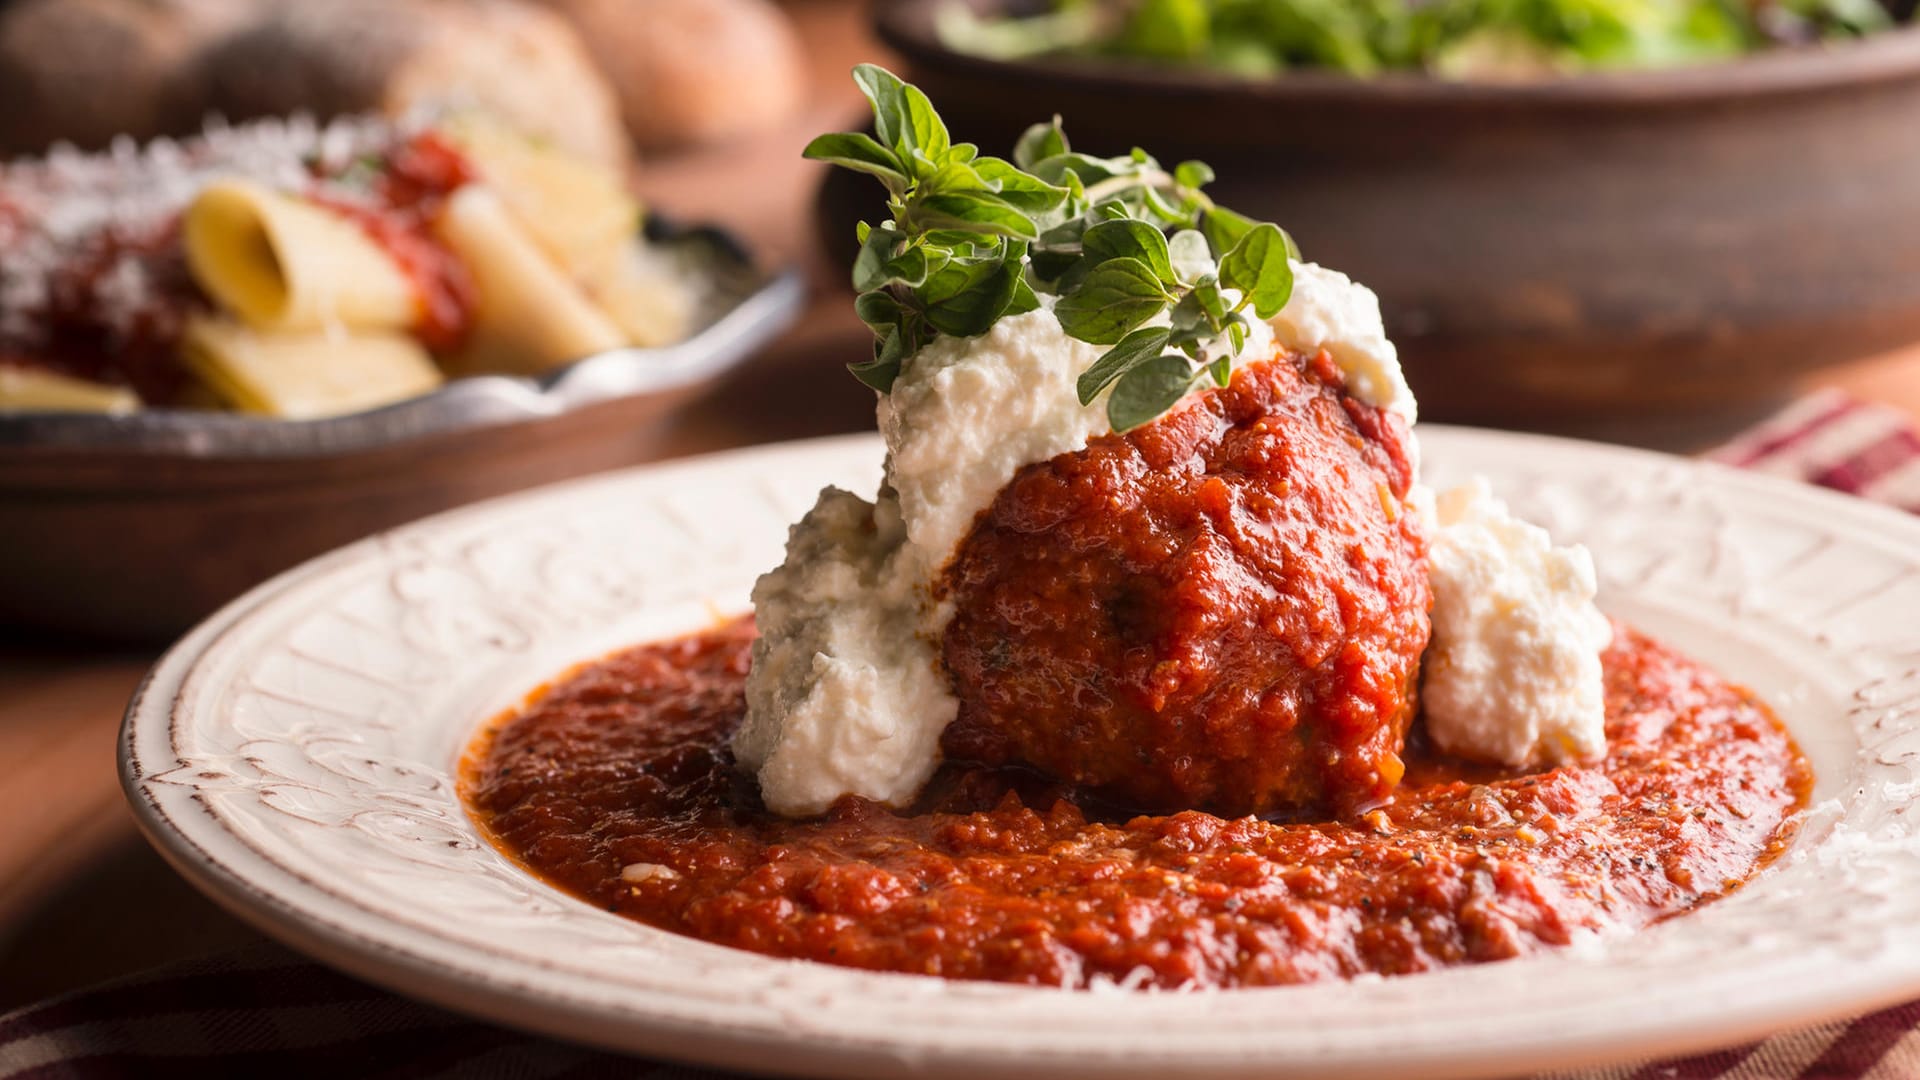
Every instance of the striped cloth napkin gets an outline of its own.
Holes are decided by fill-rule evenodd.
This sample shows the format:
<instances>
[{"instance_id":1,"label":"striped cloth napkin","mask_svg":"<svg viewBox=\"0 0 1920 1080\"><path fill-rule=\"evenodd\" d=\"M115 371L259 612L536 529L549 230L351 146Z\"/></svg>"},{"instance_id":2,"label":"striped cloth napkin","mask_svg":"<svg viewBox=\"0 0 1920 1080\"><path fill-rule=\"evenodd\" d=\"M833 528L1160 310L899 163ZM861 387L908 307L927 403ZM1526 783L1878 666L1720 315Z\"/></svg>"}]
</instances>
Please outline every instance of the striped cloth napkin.
<instances>
[{"instance_id":1,"label":"striped cloth napkin","mask_svg":"<svg viewBox=\"0 0 1920 1080\"><path fill-rule=\"evenodd\" d=\"M1920 435L1906 411L1859 401L1838 390L1824 390L1808 396L1706 455L1713 460L1767 474L1797 479L1920 513Z\"/></svg>"},{"instance_id":2,"label":"striped cloth napkin","mask_svg":"<svg viewBox=\"0 0 1920 1080\"><path fill-rule=\"evenodd\" d=\"M0 1080L95 1080L180 1075L436 1080L440 1078L512 1078L516 1080L740 1080L717 1073L620 1057L494 1027L402 998L318 966L274 946L171 967L0 1015ZM1806 481L1920 512L1920 438L1905 413L1826 391L1806 399L1707 455L1725 463ZM1920 1077L1920 1000L1868 1015L1777 1035L1760 1042L1681 1059L1557 1073L1541 1080L1913 1080Z\"/></svg>"}]
</instances>

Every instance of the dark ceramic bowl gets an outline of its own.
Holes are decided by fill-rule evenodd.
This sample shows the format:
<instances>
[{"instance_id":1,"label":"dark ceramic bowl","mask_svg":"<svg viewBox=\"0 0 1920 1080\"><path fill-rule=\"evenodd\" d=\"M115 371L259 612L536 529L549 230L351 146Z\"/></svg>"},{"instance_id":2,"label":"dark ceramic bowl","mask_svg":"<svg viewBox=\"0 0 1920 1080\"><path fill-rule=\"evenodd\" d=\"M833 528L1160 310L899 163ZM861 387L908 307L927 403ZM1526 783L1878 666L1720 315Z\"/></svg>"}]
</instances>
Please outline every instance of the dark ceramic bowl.
<instances>
[{"instance_id":1,"label":"dark ceramic bowl","mask_svg":"<svg viewBox=\"0 0 1920 1080\"><path fill-rule=\"evenodd\" d=\"M322 552L427 514L554 480L658 457L666 416L747 358L797 319L805 297L797 272L759 273L727 235L701 228L654 236L713 283L697 332L677 345L599 353L537 378L491 376L457 379L422 397L366 412L321 420L286 421L221 413L155 409L126 415L0 414L0 628L30 628L103 639L148 643L173 637L254 584Z\"/></svg>"},{"instance_id":2,"label":"dark ceramic bowl","mask_svg":"<svg viewBox=\"0 0 1920 1080\"><path fill-rule=\"evenodd\" d=\"M876 26L961 137L1003 153L1024 126L1058 111L1077 147L1104 154L1142 145L1168 163L1195 156L1215 165L1221 178L1211 190L1224 204L1282 223L1313 260L1345 271L1377 290L1425 413L1438 417L1547 426L1624 413L1724 411L1783 395L1804 372L1920 340L1920 28L1827 48L1770 52L1727 64L1500 85L1449 83L1407 74L1364 81L1312 72L1257 83L1193 72L1059 60L1005 63L958 54L941 45L932 25L940 0L882 0ZM823 195L830 236L850 236L853 217L876 212L864 178L848 176Z\"/></svg>"}]
</instances>

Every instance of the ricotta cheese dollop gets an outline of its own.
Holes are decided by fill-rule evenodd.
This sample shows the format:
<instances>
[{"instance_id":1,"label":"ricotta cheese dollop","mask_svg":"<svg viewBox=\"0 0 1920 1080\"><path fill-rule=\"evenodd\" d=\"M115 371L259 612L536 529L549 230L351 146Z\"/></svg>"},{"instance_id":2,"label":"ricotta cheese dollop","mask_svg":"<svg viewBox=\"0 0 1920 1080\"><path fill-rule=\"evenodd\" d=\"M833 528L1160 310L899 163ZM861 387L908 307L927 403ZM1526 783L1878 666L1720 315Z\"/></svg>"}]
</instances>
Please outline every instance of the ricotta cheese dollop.
<instances>
[{"instance_id":1,"label":"ricotta cheese dollop","mask_svg":"<svg viewBox=\"0 0 1920 1080\"><path fill-rule=\"evenodd\" d=\"M1376 294L1342 273L1309 263L1293 262L1294 289L1286 306L1271 322L1276 340L1296 351L1310 354L1325 348L1346 379L1347 391L1360 401L1401 414L1410 426L1417 420L1417 404L1398 360L1396 348L1387 337Z\"/></svg>"},{"instance_id":2,"label":"ricotta cheese dollop","mask_svg":"<svg viewBox=\"0 0 1920 1080\"><path fill-rule=\"evenodd\" d=\"M935 651L952 609L932 598L932 585L978 514L1022 465L1083 447L1093 435L1108 430L1104 399L1082 407L1074 383L1104 350L1066 336L1050 309L1000 319L986 334L972 338L940 338L908 360L890 392L880 397L877 419L888 449L884 482L874 502L831 488L791 530L784 565L760 578L752 595L759 632L747 685L748 712L733 744L737 761L758 773L763 801L774 812L792 816L821 813L842 795L854 794L897 805L910 801L939 764L938 738L958 710Z\"/></svg>"},{"instance_id":3,"label":"ricotta cheese dollop","mask_svg":"<svg viewBox=\"0 0 1920 1080\"><path fill-rule=\"evenodd\" d=\"M1611 641L1611 626L1593 602L1598 588L1592 557L1583 546L1556 547L1546 530L1516 518L1482 478L1439 495L1435 505L1436 530L1430 542L1430 580L1433 596L1431 644L1423 660L1422 706L1428 731L1438 748L1460 756L1518 767L1541 767L1595 758L1605 751L1604 685L1600 654Z\"/></svg>"}]
</instances>

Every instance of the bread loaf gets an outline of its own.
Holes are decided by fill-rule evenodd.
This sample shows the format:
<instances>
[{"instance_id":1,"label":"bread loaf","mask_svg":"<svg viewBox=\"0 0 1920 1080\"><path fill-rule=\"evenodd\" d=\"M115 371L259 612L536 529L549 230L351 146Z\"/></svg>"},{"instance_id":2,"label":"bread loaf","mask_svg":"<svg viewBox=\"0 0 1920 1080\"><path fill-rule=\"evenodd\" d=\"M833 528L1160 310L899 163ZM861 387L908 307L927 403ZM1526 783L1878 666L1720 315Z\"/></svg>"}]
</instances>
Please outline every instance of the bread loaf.
<instances>
[{"instance_id":1,"label":"bread loaf","mask_svg":"<svg viewBox=\"0 0 1920 1080\"><path fill-rule=\"evenodd\" d=\"M199 126L198 89L192 76L208 47L261 10L257 0L16 0L0 4L0 156L37 154L61 139L91 150L103 147L119 134L141 139Z\"/></svg>"},{"instance_id":2,"label":"bread loaf","mask_svg":"<svg viewBox=\"0 0 1920 1080\"><path fill-rule=\"evenodd\" d=\"M305 111L321 115L376 110L397 116L418 108L470 107L483 110L532 135L546 138L577 155L616 169L624 165L628 149L612 93L567 21L540 7L504 0L328 0L271 5L259 19L212 48L204 66L205 101L237 118Z\"/></svg>"},{"instance_id":3,"label":"bread loaf","mask_svg":"<svg viewBox=\"0 0 1920 1080\"><path fill-rule=\"evenodd\" d=\"M548 0L576 24L585 43L617 90L626 127L642 150L716 141L764 129L792 115L804 100L806 71L798 37L785 13L767 0Z\"/></svg>"}]
</instances>

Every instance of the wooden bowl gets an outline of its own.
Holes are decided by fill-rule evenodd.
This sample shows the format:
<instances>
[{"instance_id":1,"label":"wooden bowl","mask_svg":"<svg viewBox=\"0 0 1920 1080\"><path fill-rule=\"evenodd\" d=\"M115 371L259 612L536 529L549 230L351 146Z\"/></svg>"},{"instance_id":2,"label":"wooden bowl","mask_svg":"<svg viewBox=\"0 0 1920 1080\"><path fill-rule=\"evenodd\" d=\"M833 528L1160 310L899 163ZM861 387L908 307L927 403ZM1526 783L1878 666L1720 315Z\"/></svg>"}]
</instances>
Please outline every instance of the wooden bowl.
<instances>
[{"instance_id":1,"label":"wooden bowl","mask_svg":"<svg viewBox=\"0 0 1920 1080\"><path fill-rule=\"evenodd\" d=\"M585 359L538 379L491 376L454 380L432 394L374 411L325 420L281 421L228 414L157 410L120 417L50 414L0 416L0 624L134 643L170 639L259 581L320 553L427 514L547 482L660 457L662 422L675 408L734 368L797 318L806 292L797 272L755 276L731 241L709 229L683 233L685 242L714 245L733 271L702 328L686 341L660 348L619 350Z\"/></svg>"},{"instance_id":2,"label":"wooden bowl","mask_svg":"<svg viewBox=\"0 0 1920 1080\"><path fill-rule=\"evenodd\" d=\"M1290 229L1310 259L1346 271L1377 290L1425 415L1546 426L1609 414L1736 409L1782 394L1805 372L1920 340L1920 28L1823 48L1777 51L1718 65L1498 85L1449 83L1409 74L1362 80L1306 71L1259 83L1197 72L1068 61L995 62L952 52L933 30L939 0L891 0L876 9L877 30L942 110L956 136L1003 154L1025 125L1059 112L1076 147L1110 155L1140 144L1167 162L1199 157L1218 168L1217 199ZM853 218L880 213L864 178L845 175L823 193L829 237L850 238ZM983 12L1004 7L1004 0L974 0Z\"/></svg>"}]
</instances>

